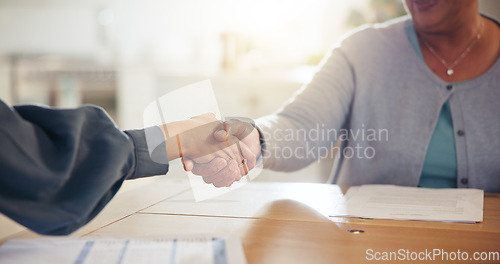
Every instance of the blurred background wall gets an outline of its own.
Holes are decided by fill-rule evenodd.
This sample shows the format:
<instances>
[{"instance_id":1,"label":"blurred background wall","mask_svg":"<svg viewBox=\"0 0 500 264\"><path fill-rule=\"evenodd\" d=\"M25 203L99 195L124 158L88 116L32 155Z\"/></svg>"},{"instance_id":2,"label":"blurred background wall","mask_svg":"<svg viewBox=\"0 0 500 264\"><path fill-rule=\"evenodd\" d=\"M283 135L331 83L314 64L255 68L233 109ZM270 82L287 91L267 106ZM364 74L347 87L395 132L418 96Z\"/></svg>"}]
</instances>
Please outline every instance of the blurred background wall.
<instances>
[{"instance_id":1,"label":"blurred background wall","mask_svg":"<svg viewBox=\"0 0 500 264\"><path fill-rule=\"evenodd\" d=\"M88 103L103 106L121 129L142 128L142 110L154 99L181 86L205 79L211 80L223 115L256 118L277 110L292 94L312 77L321 58L342 35L361 24L379 22L405 14L401 0L361 0L341 1L319 0L182 0L0 0L0 98L11 104L34 103L60 107L74 107ZM323 160L301 171L290 174L264 172L258 179L262 181L284 181L325 182L330 172L331 160ZM500 0L480 0L481 11L494 17L500 17Z\"/></svg>"}]
</instances>

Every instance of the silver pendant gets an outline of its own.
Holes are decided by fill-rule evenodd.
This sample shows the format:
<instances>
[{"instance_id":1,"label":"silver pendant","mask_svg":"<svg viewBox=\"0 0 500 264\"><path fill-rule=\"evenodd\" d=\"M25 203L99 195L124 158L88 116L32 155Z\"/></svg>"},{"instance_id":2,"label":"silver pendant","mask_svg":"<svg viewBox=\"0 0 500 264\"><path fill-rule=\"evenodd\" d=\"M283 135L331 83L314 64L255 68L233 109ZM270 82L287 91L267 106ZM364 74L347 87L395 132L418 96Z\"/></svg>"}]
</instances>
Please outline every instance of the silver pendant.
<instances>
[{"instance_id":1,"label":"silver pendant","mask_svg":"<svg viewBox=\"0 0 500 264\"><path fill-rule=\"evenodd\" d=\"M452 69L448 69L447 71L447 75L450 76L454 74L454 70Z\"/></svg>"}]
</instances>

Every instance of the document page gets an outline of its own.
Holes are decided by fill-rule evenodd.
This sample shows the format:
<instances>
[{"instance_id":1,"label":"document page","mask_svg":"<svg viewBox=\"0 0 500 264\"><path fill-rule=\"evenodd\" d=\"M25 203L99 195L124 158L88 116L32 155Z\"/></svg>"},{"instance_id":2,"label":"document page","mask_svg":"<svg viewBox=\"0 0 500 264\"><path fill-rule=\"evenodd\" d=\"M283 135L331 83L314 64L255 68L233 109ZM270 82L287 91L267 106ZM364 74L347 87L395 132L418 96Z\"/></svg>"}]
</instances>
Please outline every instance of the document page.
<instances>
[{"instance_id":1,"label":"document page","mask_svg":"<svg viewBox=\"0 0 500 264\"><path fill-rule=\"evenodd\" d=\"M152 263L185 264L195 263L206 264L218 264L247 263L239 239L234 238L198 237L186 237L184 238L155 238L145 239L141 238L133 239L103 238L92 239L80 238L52 238L30 239L13 239L8 241L0 247L0 263L4 264L11 263L70 263L74 264L93 263Z\"/></svg>"},{"instance_id":2,"label":"document page","mask_svg":"<svg viewBox=\"0 0 500 264\"><path fill-rule=\"evenodd\" d=\"M335 216L349 216L367 218L392 219L415 220L442 221L463 222L483 222L483 205L484 191L476 189L437 189L410 187L389 185L362 185L362 186L350 188L346 194L344 203L339 206Z\"/></svg>"}]
</instances>

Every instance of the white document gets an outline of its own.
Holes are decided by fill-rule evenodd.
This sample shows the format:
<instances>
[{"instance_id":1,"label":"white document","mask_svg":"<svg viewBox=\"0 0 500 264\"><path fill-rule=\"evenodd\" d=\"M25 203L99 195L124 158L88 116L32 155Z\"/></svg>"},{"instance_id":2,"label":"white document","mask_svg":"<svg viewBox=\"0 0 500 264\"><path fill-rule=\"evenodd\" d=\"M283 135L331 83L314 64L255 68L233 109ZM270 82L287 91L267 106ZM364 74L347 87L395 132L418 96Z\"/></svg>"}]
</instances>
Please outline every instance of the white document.
<instances>
[{"instance_id":1,"label":"white document","mask_svg":"<svg viewBox=\"0 0 500 264\"><path fill-rule=\"evenodd\" d=\"M149 263L186 264L196 263L203 264L227 264L238 263L245 264L246 260L239 239L234 238L199 237L165 238L139 238L135 239L105 238L88 239L84 238L52 238L30 239L13 239L8 241L0 247L0 263L4 264L13 263L19 264L30 263L56 263L60 264L109 263L119 264L136 263Z\"/></svg>"},{"instance_id":2,"label":"white document","mask_svg":"<svg viewBox=\"0 0 500 264\"><path fill-rule=\"evenodd\" d=\"M389 185L363 185L358 187L351 187L346 194L344 203L339 205L334 216L347 216L367 218L411 220L443 221L458 222L467 222L471 223L483 221L483 204L484 194L483 190L473 189L437 189L410 187Z\"/></svg>"}]
</instances>

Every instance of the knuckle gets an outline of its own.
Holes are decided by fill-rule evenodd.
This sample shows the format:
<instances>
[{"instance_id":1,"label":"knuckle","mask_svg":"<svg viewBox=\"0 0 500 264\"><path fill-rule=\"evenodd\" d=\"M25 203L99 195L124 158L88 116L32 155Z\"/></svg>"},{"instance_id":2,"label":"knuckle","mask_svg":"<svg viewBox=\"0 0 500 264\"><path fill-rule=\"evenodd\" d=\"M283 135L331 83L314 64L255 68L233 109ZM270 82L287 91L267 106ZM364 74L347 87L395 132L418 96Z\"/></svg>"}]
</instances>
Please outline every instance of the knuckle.
<instances>
[{"instance_id":1,"label":"knuckle","mask_svg":"<svg viewBox=\"0 0 500 264\"><path fill-rule=\"evenodd\" d=\"M207 184L211 184L212 182L211 178L209 177L202 177L203 181Z\"/></svg>"},{"instance_id":2,"label":"knuckle","mask_svg":"<svg viewBox=\"0 0 500 264\"><path fill-rule=\"evenodd\" d=\"M213 186L217 188L224 187L225 185L221 182L216 182L218 183L213 183Z\"/></svg>"}]
</instances>

